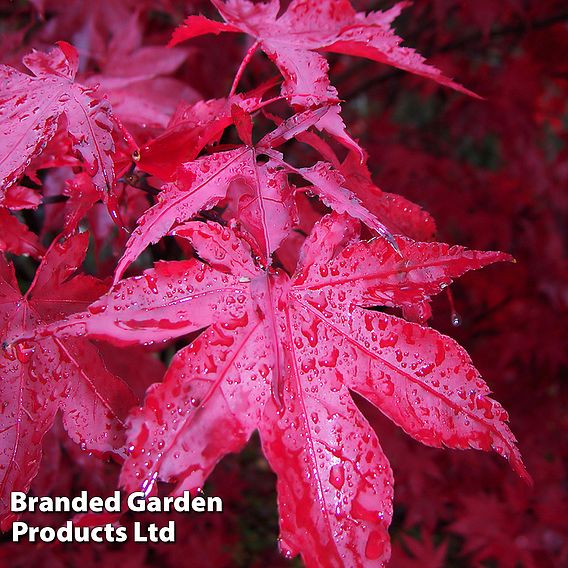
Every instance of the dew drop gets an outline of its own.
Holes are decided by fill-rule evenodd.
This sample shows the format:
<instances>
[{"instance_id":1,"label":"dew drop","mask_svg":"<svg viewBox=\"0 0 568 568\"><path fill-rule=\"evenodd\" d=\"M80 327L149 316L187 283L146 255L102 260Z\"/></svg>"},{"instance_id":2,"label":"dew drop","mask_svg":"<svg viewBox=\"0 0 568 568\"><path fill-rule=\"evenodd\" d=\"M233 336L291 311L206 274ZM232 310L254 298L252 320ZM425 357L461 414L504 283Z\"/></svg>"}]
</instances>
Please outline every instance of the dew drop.
<instances>
[{"instance_id":1,"label":"dew drop","mask_svg":"<svg viewBox=\"0 0 568 568\"><path fill-rule=\"evenodd\" d=\"M15 350L17 359L22 363L28 363L32 356L34 352L34 347L29 345L24 342L15 344Z\"/></svg>"},{"instance_id":2,"label":"dew drop","mask_svg":"<svg viewBox=\"0 0 568 568\"><path fill-rule=\"evenodd\" d=\"M331 467L329 478L329 482L337 489L340 490L344 483L345 478L344 469L343 465L337 464Z\"/></svg>"},{"instance_id":3,"label":"dew drop","mask_svg":"<svg viewBox=\"0 0 568 568\"><path fill-rule=\"evenodd\" d=\"M88 307L88 310L91 314L96 315L102 313L106 310L107 306L104 304L93 304Z\"/></svg>"},{"instance_id":4,"label":"dew drop","mask_svg":"<svg viewBox=\"0 0 568 568\"><path fill-rule=\"evenodd\" d=\"M369 536L366 544L365 551L365 555L371 560L376 560L383 556L385 552L386 542L384 537L377 531L373 531Z\"/></svg>"},{"instance_id":5,"label":"dew drop","mask_svg":"<svg viewBox=\"0 0 568 568\"><path fill-rule=\"evenodd\" d=\"M462 319L460 315L456 312L454 310L451 315L451 322L452 326L457 327L459 327L462 323Z\"/></svg>"}]
</instances>

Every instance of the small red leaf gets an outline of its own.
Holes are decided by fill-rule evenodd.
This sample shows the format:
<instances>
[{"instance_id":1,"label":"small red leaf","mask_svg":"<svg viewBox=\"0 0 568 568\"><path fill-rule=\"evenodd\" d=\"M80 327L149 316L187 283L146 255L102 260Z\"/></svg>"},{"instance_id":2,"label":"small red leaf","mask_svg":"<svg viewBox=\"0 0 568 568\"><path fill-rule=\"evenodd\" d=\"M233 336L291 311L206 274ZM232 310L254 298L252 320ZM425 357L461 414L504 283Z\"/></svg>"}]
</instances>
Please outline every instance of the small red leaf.
<instances>
[{"instance_id":1,"label":"small red leaf","mask_svg":"<svg viewBox=\"0 0 568 568\"><path fill-rule=\"evenodd\" d=\"M114 182L114 168L111 155L114 149L112 134L113 126L110 106L106 100L100 100L94 97L94 90L82 86L74 81L78 63L77 53L74 47L61 41L59 46L47 54L35 51L23 59L25 64L35 76L28 75L6 66L0 67L0 97L3 101L0 134L4 140L0 154L0 188L5 189L15 182L33 158L42 151L46 144L55 134L59 117L64 114L67 121L67 129L73 140L73 147L83 159L85 170L92 178L104 198L112 191Z\"/></svg>"},{"instance_id":2,"label":"small red leaf","mask_svg":"<svg viewBox=\"0 0 568 568\"><path fill-rule=\"evenodd\" d=\"M2 336L0 397L4 402L0 416L0 519L4 530L16 516L9 511L9 495L11 491L27 491L40 466L42 439L53 423L57 411L61 410L65 427L70 437L84 448L94 452L125 454L123 421L136 399L127 385L108 371L97 347L85 338L71 338L64 341L49 335L44 338L19 340L22 336L32 337L37 327L83 309L106 289L105 285L91 277L74 273L82 261L88 244L88 235L84 233L50 247L26 296L20 294L11 266L0 255L0 326Z\"/></svg>"}]
</instances>

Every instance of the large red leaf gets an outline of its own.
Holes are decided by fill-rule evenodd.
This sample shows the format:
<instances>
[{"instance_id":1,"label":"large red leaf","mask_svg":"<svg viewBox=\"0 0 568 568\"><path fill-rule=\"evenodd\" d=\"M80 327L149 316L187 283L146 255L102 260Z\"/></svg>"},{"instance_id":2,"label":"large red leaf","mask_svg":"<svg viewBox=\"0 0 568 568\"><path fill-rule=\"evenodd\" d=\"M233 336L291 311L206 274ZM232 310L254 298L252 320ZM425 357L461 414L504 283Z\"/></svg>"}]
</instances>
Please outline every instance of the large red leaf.
<instances>
[{"instance_id":1,"label":"large red leaf","mask_svg":"<svg viewBox=\"0 0 568 568\"><path fill-rule=\"evenodd\" d=\"M373 306L403 307L427 300L465 272L509 257L501 253L483 253L437 243L422 243L399 237L397 243L401 256L382 239L358 243L356 221L332 215L318 223L304 245L297 274L291 279L281 272L256 268L247 247L229 230L211 223L189 223L176 229L176 236L188 238L207 264L196 260L161 264L141 276L122 281L86 311L43 330L128 343L169 339L209 326L201 336L175 356L163 382L148 390L144 407L130 417L131 454L124 465L121 480L125 489L151 492L157 479L178 483L174 492L202 487L207 475L224 455L239 450L258 428L265 454L278 477L281 548L290 557L300 552L308 566L363 566L370 562L385 563L391 553L387 533L392 514L392 473L375 434L350 397L350 389L363 395L415 438L429 445L494 450L506 457L521 476L528 478L501 406L488 396L489 391L462 347L436 331L369 308ZM116 317L126 311L130 319Z\"/></svg>"},{"instance_id":2,"label":"large red leaf","mask_svg":"<svg viewBox=\"0 0 568 568\"><path fill-rule=\"evenodd\" d=\"M227 23L223 24L208 20L201 16L190 16L174 33L170 44L174 45L186 40L206 34L226 32L243 32L255 38L260 46L278 67L284 78L283 93L293 105L310 106L339 101L337 91L329 82L327 61L319 52L324 51L349 54L374 60L435 80L439 83L469 94L474 94L444 76L438 69L425 63L425 59L412 49L400 46L401 40L391 28L392 22L400 13L406 3L402 2L385 12L371 12L367 15L355 11L348 0L294 0L280 17L280 0L272 0L266 3L254 3L247 0L212 0Z\"/></svg>"},{"instance_id":3,"label":"large red leaf","mask_svg":"<svg viewBox=\"0 0 568 568\"><path fill-rule=\"evenodd\" d=\"M83 338L70 338L65 341L52 337L17 342L18 337L33 335L36 327L83 309L107 288L104 284L89 276L73 274L83 258L88 244L88 234L80 234L50 248L41 264L32 285L24 296L20 294L12 267L0 256L0 333L2 339L0 397L4 401L0 415L0 517L3 527L7 527L14 516L9 511L9 495L11 491L27 491L40 465L42 438L52 425L57 411L61 410L65 427L70 437L84 448L99 453L113 452L119 455L124 455L124 436L123 421L136 399L126 384L108 371L95 345Z\"/></svg>"}]
</instances>

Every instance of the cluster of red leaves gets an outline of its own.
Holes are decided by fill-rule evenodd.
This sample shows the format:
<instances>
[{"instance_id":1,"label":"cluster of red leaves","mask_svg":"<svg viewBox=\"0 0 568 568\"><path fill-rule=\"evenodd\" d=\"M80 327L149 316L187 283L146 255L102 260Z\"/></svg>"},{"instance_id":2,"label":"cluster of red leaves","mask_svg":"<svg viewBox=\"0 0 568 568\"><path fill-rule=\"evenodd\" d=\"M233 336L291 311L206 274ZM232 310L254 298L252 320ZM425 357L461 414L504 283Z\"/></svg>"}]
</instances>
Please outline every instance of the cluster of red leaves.
<instances>
[{"instance_id":1,"label":"cluster of red leaves","mask_svg":"<svg viewBox=\"0 0 568 568\"><path fill-rule=\"evenodd\" d=\"M378 12L358 11L346 0L252 3L247 0L213 0L214 5L160 0L85 3L38 0L9 7L1 47L0 177L0 292L2 397L0 463L0 512L4 531L10 528L9 493L14 490L71 495L85 488L101 496L119 487L126 491L173 492L219 489L230 511L221 517L179 518L177 552L158 546L80 547L1 545L0 555L17 565L98 563L179 565L179 557L211 567L251 562L237 512L251 515L240 496L262 486L264 463L257 454L250 480L246 468L222 458L243 449L256 430L265 459L276 475L281 553L289 558L300 554L306 566L383 566L392 555L388 534L393 514L393 465L397 483L393 566L443 566L448 556L506 566L559 566L568 559L565 451L559 377L566 363L559 312L566 310L566 252L560 218L567 212L564 138L566 63L549 55L568 44L561 3L549 1L496 10L496 3L451 2L441 11L437 2L421 2L401 17L409 38L439 54L431 60L489 99L483 102L402 43L392 28L405 3ZM511 251L520 262L469 279L455 294L464 323L457 335L510 408L538 489L533 495L500 464L425 448L394 430L393 423L425 446L494 450L528 481L505 410L495 400L462 346L429 326L433 297L467 272L511 257L487 249ZM473 66L471 48L491 44L491 49ZM373 183L366 161L377 171L384 192ZM267 552L257 563L285 563ZM447 315L432 322L448 334ZM30 514L29 522L40 526L46 519ZM471 249L443 244L438 240L468 244ZM90 242L86 266L93 276L80 271ZM518 22L534 22L530 33Z\"/></svg>"}]
</instances>

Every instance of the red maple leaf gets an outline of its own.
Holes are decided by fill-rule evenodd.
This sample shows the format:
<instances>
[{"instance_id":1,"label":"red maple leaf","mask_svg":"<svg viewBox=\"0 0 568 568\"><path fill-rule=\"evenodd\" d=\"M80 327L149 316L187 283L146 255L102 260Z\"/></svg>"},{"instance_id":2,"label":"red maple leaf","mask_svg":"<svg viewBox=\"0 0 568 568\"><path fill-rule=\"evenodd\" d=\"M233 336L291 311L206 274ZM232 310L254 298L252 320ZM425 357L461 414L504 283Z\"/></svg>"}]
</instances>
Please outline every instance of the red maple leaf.
<instances>
[{"instance_id":1,"label":"red maple leaf","mask_svg":"<svg viewBox=\"0 0 568 568\"><path fill-rule=\"evenodd\" d=\"M114 146L112 135L113 126L110 105L105 99L99 100L94 97L95 90L74 82L78 67L78 54L73 46L65 42L59 42L58 46L46 54L36 51L24 57L23 62L33 75L22 73L8 66L0 66L0 99L2 103L0 113L0 134L3 140L0 150L0 188L4 190L18 179L32 159L44 149L47 143L56 133L59 119L64 114L67 121L67 130L72 137L74 150L82 157L85 167L99 191L107 199L114 185L114 169L112 157Z\"/></svg>"},{"instance_id":2,"label":"red maple leaf","mask_svg":"<svg viewBox=\"0 0 568 568\"><path fill-rule=\"evenodd\" d=\"M451 339L431 329L370 309L376 306L403 307L426 301L463 273L510 257L501 253L469 251L439 243L420 243L399 236L396 241L401 256L384 240L358 241L357 221L333 214L318 223L304 244L296 273L292 278L278 270L258 268L252 261L250 249L229 230L213 223L191 222L176 229L173 234L190 240L202 259L162 263L140 276L124 280L85 311L48 327L43 333L89 336L122 344L165 340L207 327L196 340L176 354L163 382L148 389L143 409L130 416L131 452L122 469L121 484L128 490L152 491L157 478L176 483L175 493L200 488L217 462L228 453L240 450L257 428L267 460L277 475L282 550L290 557L300 552L308 566L362 566L369 561L385 563L391 553L387 530L392 516L392 472L375 433L352 400L350 389L365 397L411 436L428 445L493 450L506 457L521 476L529 479L506 421L506 411L488 396L490 392L463 349Z\"/></svg>"},{"instance_id":3,"label":"red maple leaf","mask_svg":"<svg viewBox=\"0 0 568 568\"><path fill-rule=\"evenodd\" d=\"M84 448L99 453L111 452L124 456L124 436L123 421L136 399L127 385L108 370L95 345L87 339L73 338L63 341L52 336L34 340L16 341L23 336L32 336L36 327L83 309L108 287L93 277L74 273L84 257L88 243L88 235L84 232L51 247L44 258L28 291L21 296L12 266L0 255L0 324L2 347L0 354L0 397L3 402L0 412L0 516L4 529L14 517L9 511L9 496L11 491L27 491L39 468L42 438L51 427L58 409L62 412L63 422L69 436Z\"/></svg>"},{"instance_id":4,"label":"red maple leaf","mask_svg":"<svg viewBox=\"0 0 568 568\"><path fill-rule=\"evenodd\" d=\"M246 0L211 0L227 23L222 23L210 20L202 16L189 16L181 26L175 30L170 45L175 45L183 41L206 34L228 32L242 32L254 37L256 42L251 49L259 46L278 67L284 78L282 93L292 104L307 107L323 104L332 104L338 101L338 92L329 82L327 61L319 52L333 52L363 57L393 66L434 80L470 95L477 96L446 77L436 68L425 63L425 59L412 49L399 46L402 40L392 31L391 24L407 3L403 2L384 12L357 13L348 0L294 0L280 17L280 0L272 0L266 3L253 3Z\"/></svg>"}]
</instances>

